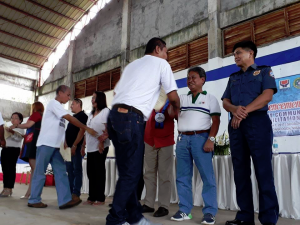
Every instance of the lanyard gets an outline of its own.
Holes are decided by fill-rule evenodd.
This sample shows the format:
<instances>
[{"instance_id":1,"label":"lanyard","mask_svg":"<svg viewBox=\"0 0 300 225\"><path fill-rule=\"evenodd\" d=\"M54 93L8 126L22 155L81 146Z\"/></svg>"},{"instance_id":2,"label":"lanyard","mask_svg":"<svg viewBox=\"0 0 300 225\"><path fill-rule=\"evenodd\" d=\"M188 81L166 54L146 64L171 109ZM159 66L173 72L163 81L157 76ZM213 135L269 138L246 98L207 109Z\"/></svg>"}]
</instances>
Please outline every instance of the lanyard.
<instances>
[{"instance_id":1,"label":"lanyard","mask_svg":"<svg viewBox=\"0 0 300 225\"><path fill-rule=\"evenodd\" d=\"M156 123L155 124L155 128L158 129L162 129L164 128L164 124L165 116L164 114L169 104L169 100L167 100L161 112L156 112L155 119Z\"/></svg>"}]
</instances>

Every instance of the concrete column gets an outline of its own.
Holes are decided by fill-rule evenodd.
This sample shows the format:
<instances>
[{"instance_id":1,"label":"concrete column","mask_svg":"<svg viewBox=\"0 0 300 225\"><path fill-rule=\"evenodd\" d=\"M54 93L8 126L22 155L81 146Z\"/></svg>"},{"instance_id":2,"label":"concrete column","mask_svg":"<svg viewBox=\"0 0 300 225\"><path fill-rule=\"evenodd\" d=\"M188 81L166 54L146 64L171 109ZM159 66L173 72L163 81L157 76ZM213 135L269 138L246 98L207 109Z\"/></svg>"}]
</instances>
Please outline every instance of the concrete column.
<instances>
[{"instance_id":1,"label":"concrete column","mask_svg":"<svg viewBox=\"0 0 300 225\"><path fill-rule=\"evenodd\" d=\"M222 33L220 27L220 16L219 18L220 8L221 4L220 3L221 0L208 0L208 16L209 20L208 41L208 51L209 59L212 59L218 57L222 57Z\"/></svg>"},{"instance_id":2,"label":"concrete column","mask_svg":"<svg viewBox=\"0 0 300 225\"><path fill-rule=\"evenodd\" d=\"M75 48L75 40L74 40L70 42L69 49L68 67L67 74L67 78L66 85L70 87L71 91L71 100L74 99L75 93L75 86L73 80L72 68L74 52ZM68 108L70 111L71 102L70 100L68 104Z\"/></svg>"},{"instance_id":3,"label":"concrete column","mask_svg":"<svg viewBox=\"0 0 300 225\"><path fill-rule=\"evenodd\" d=\"M129 63L130 51L130 42L131 22L131 0L123 0L122 19L122 23L121 42L121 72L124 70L125 66Z\"/></svg>"}]
</instances>

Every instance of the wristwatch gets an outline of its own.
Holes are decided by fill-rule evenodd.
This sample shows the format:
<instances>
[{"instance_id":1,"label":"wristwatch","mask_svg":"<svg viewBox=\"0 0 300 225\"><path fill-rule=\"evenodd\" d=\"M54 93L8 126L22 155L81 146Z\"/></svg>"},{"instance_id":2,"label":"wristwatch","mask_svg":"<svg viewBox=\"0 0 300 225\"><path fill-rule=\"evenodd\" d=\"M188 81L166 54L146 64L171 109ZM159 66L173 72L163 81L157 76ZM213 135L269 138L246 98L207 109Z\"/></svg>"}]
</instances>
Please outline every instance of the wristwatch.
<instances>
[{"instance_id":1,"label":"wristwatch","mask_svg":"<svg viewBox=\"0 0 300 225\"><path fill-rule=\"evenodd\" d=\"M215 142L215 137L211 137L213 136L207 138L209 139L209 140L213 142Z\"/></svg>"}]
</instances>

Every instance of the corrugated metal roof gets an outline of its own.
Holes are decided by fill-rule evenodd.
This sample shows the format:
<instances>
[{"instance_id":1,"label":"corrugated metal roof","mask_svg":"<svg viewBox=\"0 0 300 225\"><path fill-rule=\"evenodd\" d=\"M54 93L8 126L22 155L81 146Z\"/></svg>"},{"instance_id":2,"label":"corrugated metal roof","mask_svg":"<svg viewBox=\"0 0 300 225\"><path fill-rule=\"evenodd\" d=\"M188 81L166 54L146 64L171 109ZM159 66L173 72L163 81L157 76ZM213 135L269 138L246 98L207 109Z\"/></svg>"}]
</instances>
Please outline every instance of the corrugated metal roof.
<instances>
[{"instance_id":1,"label":"corrugated metal roof","mask_svg":"<svg viewBox=\"0 0 300 225\"><path fill-rule=\"evenodd\" d=\"M40 68L63 39L67 35L80 19L98 0L0 0L0 57L7 58L11 60L19 62Z\"/></svg>"}]
</instances>

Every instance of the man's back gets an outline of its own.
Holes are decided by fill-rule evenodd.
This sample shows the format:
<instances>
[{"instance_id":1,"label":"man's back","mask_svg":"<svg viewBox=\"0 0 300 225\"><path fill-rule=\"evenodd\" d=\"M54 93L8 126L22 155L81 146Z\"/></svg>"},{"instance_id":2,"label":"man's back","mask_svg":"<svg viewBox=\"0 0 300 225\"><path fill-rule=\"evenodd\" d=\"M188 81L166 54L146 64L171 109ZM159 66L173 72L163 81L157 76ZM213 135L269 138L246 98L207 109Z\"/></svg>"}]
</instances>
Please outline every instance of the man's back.
<instances>
[{"instance_id":1,"label":"man's back","mask_svg":"<svg viewBox=\"0 0 300 225\"><path fill-rule=\"evenodd\" d=\"M148 118L157 100L159 95L160 85L162 85L167 93L177 89L173 74L170 66L166 60L150 55L146 55L141 58L136 60L128 65L125 69L115 89L116 94L113 101L112 105L120 103L132 106L142 111L145 117Z\"/></svg>"}]
</instances>

